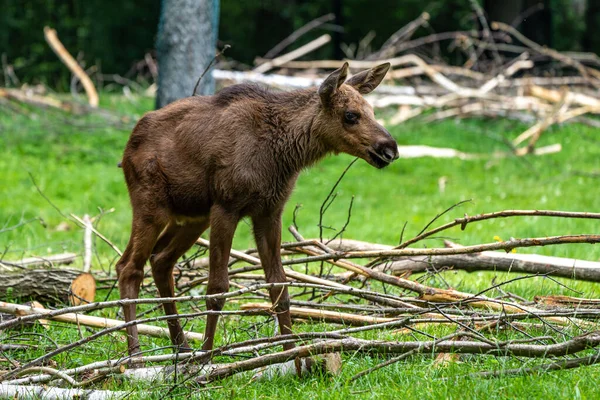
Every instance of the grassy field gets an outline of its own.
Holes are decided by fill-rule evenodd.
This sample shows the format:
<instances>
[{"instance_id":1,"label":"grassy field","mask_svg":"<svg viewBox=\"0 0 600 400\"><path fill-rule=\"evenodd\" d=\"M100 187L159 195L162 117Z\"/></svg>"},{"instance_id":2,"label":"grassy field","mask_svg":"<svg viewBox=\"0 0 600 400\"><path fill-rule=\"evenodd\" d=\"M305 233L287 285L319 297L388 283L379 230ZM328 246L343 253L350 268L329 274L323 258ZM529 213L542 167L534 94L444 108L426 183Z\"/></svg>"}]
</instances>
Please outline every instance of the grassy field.
<instances>
[{"instance_id":1,"label":"grassy field","mask_svg":"<svg viewBox=\"0 0 600 400\"><path fill-rule=\"evenodd\" d=\"M440 224L461 216L507 209L547 209L597 212L599 204L598 178L592 174L600 171L600 139L594 130L578 124L552 128L543 135L540 145L562 143L563 152L542 157L494 158L491 153L507 150L506 140L515 137L527 127L510 121L448 121L437 123L412 122L389 129L400 144L420 144L455 148L462 151L490 155L479 160L439 159L401 159L385 170L376 170L360 160L353 165L337 189L337 198L324 216L323 224L338 230L346 221L350 199L354 196L351 220L344 237L396 245L406 222L405 239L416 234L437 214L460 201L471 200L439 218ZM0 106L0 250L3 259L17 259L23 256L39 256L66 251L82 252L82 231L71 222L65 230L66 214L104 214L96 227L122 250L127 243L131 213L121 170L116 167L130 130L107 125L102 118L93 116L72 117L58 112L23 109L19 112ZM279 378L266 382L248 383L248 376L229 379L211 390L196 393L217 398L404 398L408 399L471 398L598 398L597 367L522 377L489 380L464 378L469 372L526 366L532 361L462 356L461 362L434 368L432 356L421 356L393 365L354 382L346 382L352 375L381 361L381 357L346 356L341 377L314 377L307 379ZM503 239L598 232L598 221L542 218L495 219L446 232L444 236L464 245L493 242L497 236ZM328 158L302 175L284 215L284 229L291 224L295 205L301 205L296 221L304 237L318 237L319 209L333 184L353 158L342 155ZM600 296L597 284L567 281L569 288L540 277L508 284L505 289L527 298L542 294L563 294L595 298ZM70 367L108 357L118 357L126 350L122 335L110 336L80 350L56 358L60 366ZM425 282L442 288L445 282L457 289L474 292L515 276L503 273L480 273L446 272ZM571 245L518 251L592 260L600 260L600 246ZM103 96L103 106L137 118L152 107L153 100L145 98L129 100L116 96ZM229 318L219 330L219 343L246 338L248 333L237 327L266 321L265 316L249 319ZM113 250L98 240L94 268L111 271L116 260ZM157 399L164 396L168 387L131 387L112 379L100 386L107 389L152 391ZM78 338L78 331L58 324L48 334L62 345ZM240 223L233 246L238 249L253 247L248 223ZM370 333L367 337L412 340L408 335ZM146 350L167 345L167 341L143 339ZM327 329L326 325L296 324L297 331ZM38 353L10 354L15 358L32 358ZM15 224L41 217L43 224L36 220L10 230ZM272 324L262 324L261 333L270 334ZM440 238L420 245L441 246ZM204 321L194 321L195 330L202 331ZM59 211L39 194L32 180ZM442 177L448 183L441 193L438 183ZM181 387L172 393L188 393L189 388ZM449 332L441 329L428 332L436 335ZM96 314L114 317L114 311ZM284 240L293 239L286 230ZM325 229L326 236L335 231Z\"/></svg>"}]
</instances>

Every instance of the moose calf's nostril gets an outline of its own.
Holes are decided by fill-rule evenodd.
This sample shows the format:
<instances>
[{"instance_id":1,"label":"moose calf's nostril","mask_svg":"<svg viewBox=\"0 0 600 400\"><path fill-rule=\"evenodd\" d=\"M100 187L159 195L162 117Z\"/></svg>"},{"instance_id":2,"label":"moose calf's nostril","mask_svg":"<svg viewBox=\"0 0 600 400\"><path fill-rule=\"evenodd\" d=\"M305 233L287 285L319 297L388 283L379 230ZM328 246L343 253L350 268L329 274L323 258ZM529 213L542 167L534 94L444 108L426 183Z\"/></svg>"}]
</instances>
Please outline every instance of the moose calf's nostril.
<instances>
[{"instance_id":1,"label":"moose calf's nostril","mask_svg":"<svg viewBox=\"0 0 600 400\"><path fill-rule=\"evenodd\" d=\"M397 151L396 151L392 148L388 148L390 147L383 149L383 156L388 160L393 160L397 158Z\"/></svg>"}]
</instances>

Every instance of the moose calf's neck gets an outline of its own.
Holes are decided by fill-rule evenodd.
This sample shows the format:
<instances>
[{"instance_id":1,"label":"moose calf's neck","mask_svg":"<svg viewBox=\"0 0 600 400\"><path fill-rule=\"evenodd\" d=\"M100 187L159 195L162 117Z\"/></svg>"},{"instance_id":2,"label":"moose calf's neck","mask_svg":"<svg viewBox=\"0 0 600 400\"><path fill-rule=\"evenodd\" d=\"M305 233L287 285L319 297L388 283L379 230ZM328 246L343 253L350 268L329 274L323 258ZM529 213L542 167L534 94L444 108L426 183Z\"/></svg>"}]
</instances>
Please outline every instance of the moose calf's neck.
<instances>
[{"instance_id":1,"label":"moose calf's neck","mask_svg":"<svg viewBox=\"0 0 600 400\"><path fill-rule=\"evenodd\" d=\"M320 113L325 113L315 89L290 92L273 93L261 88L243 85L249 88L263 92L262 98L254 100L252 106L258 116L257 121L256 132L261 135L258 139L266 158L268 154L269 159L264 159L266 172L291 178L296 176L304 168L313 164L325 156L330 150L322 139L321 132L322 128L318 118ZM217 96L223 95L221 91Z\"/></svg>"}]
</instances>

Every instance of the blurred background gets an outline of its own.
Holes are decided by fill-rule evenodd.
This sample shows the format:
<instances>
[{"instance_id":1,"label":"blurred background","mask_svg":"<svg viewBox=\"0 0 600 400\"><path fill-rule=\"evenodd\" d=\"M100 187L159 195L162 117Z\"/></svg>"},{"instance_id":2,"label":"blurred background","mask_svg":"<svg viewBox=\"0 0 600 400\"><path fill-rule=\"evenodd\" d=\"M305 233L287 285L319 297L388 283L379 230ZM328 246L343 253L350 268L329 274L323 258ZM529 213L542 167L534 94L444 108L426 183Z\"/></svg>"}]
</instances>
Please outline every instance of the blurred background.
<instances>
[{"instance_id":1,"label":"blurred background","mask_svg":"<svg viewBox=\"0 0 600 400\"><path fill-rule=\"evenodd\" d=\"M50 26L56 29L65 47L72 50L80 63L87 68L94 67L89 73L94 80L94 74L118 74L128 78L146 73L149 78L152 72L142 70L148 66L139 62L149 55L154 57L161 10L161 0L2 0L2 11L0 15L0 53L3 65L11 65L19 82L44 83L58 90L69 90L71 74L45 43L42 30L42 26ZM286 36L314 19L329 13L335 14L331 20L292 43L289 49L299 47L327 31L331 34L333 40L310 55L310 59L366 58L371 51L379 49L394 32L425 12L430 14L429 26L415 33L414 38L423 37L435 32L465 31L477 29L477 19L470 0L309 0L254 0L250 1L224 0L210 0L217 4L219 18L218 29L218 48L228 43L232 46L226 55L228 59L235 60L237 70L252 65L256 58L264 55ZM529 38L540 44L560 50L600 52L600 35L595 31L600 24L600 0L478 0L490 21L501 21L516 27ZM15 82L5 73L0 76L0 85L9 86Z\"/></svg>"}]
</instances>

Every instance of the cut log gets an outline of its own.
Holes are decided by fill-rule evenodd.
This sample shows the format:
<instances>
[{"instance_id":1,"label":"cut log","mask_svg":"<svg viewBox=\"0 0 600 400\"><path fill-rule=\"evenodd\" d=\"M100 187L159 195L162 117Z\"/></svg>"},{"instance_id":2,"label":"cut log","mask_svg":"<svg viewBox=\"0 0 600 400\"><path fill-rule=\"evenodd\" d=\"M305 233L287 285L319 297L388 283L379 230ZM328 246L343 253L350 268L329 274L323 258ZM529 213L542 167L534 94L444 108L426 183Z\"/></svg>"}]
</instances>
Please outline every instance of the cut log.
<instances>
[{"instance_id":1,"label":"cut log","mask_svg":"<svg viewBox=\"0 0 600 400\"><path fill-rule=\"evenodd\" d=\"M480 252L482 253L438 256L416 256L409 259L398 260L379 266L378 269L388 271L394 275L401 275L407 272L423 272L434 269L449 268L463 270L470 272L479 271L500 271L547 275L593 282L600 282L600 262L588 261L531 254L518 254L512 253L508 254L490 251Z\"/></svg>"},{"instance_id":2,"label":"cut log","mask_svg":"<svg viewBox=\"0 0 600 400\"><path fill-rule=\"evenodd\" d=\"M75 305L81 304L82 301L93 302L95 294L95 279L89 274L85 274L78 270L68 269L53 269L21 269L13 271L0 271L0 298L29 298L41 301L47 301L63 303L70 302Z\"/></svg>"},{"instance_id":3,"label":"cut log","mask_svg":"<svg viewBox=\"0 0 600 400\"><path fill-rule=\"evenodd\" d=\"M90 273L84 272L79 275L72 281L70 290L69 299L69 303L74 306L80 305L84 303L89 303L94 301L95 297L96 289L96 285L94 277Z\"/></svg>"}]
</instances>

